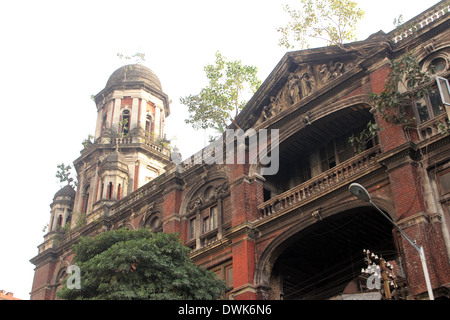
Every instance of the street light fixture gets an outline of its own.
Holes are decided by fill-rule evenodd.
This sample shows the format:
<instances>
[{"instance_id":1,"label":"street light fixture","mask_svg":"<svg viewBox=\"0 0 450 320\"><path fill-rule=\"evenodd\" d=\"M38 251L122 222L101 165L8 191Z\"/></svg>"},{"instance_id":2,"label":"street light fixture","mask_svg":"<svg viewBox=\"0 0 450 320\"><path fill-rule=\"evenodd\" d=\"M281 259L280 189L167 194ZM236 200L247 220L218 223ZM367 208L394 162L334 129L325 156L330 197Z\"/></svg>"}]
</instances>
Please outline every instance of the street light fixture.
<instances>
[{"instance_id":1,"label":"street light fixture","mask_svg":"<svg viewBox=\"0 0 450 320\"><path fill-rule=\"evenodd\" d=\"M349 187L349 191L359 199L365 202L369 203L374 207L387 219L394 225L397 229L407 240L419 253L425 278L425 280L429 297L430 300L434 300L434 297L429 276L423 247L416 244L416 242L411 239L403 230L398 227L392 219L379 208L372 202L371 197L367 190L364 187L357 183L352 183Z\"/></svg>"}]
</instances>

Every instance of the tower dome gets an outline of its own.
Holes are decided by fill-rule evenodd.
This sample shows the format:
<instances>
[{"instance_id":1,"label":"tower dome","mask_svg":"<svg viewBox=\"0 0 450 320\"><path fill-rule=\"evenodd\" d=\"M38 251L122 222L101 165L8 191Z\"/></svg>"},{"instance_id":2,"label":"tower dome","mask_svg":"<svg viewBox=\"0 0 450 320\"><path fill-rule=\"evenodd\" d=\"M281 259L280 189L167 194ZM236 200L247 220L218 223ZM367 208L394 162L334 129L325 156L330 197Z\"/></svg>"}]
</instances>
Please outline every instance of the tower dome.
<instances>
[{"instance_id":1,"label":"tower dome","mask_svg":"<svg viewBox=\"0 0 450 320\"><path fill-rule=\"evenodd\" d=\"M106 85L94 98L97 108L101 108L112 99L118 98L115 93L121 94L124 96L132 96L136 98L143 98L147 101L151 100L150 98L142 96L136 96L136 90L140 90L152 96L161 102L152 101L156 104L160 105L166 117L170 114L169 99L162 89L161 83L158 77L152 70L145 66L140 64L130 64L121 67L114 71L108 79Z\"/></svg>"},{"instance_id":2,"label":"tower dome","mask_svg":"<svg viewBox=\"0 0 450 320\"><path fill-rule=\"evenodd\" d=\"M49 231L56 231L71 223L71 216L75 199L76 192L71 185L67 185L58 191L54 195L53 201L50 205L51 211L49 226Z\"/></svg>"},{"instance_id":3,"label":"tower dome","mask_svg":"<svg viewBox=\"0 0 450 320\"><path fill-rule=\"evenodd\" d=\"M158 92L162 92L161 84L159 79L154 72L147 67L139 64L129 64L121 67L114 72L109 78L105 87L106 90L112 87L124 87L133 86L137 84L141 83Z\"/></svg>"},{"instance_id":4,"label":"tower dome","mask_svg":"<svg viewBox=\"0 0 450 320\"><path fill-rule=\"evenodd\" d=\"M71 185L67 185L58 191L57 191L54 196L54 200L57 200L58 198L67 197L74 199L75 197L75 191Z\"/></svg>"}]
</instances>

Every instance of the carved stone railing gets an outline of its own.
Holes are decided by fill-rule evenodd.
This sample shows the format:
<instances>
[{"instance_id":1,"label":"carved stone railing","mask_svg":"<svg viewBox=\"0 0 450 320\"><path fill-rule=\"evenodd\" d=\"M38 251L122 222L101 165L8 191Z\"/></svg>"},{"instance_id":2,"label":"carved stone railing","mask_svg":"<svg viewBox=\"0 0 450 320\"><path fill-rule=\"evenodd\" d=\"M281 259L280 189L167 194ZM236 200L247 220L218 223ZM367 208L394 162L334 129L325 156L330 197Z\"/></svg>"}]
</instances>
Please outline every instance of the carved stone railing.
<instances>
[{"instance_id":1,"label":"carved stone railing","mask_svg":"<svg viewBox=\"0 0 450 320\"><path fill-rule=\"evenodd\" d=\"M436 135L440 135L449 132L450 128L450 126L448 122L448 118L446 113L444 113L436 117L421 124L419 127L418 133L421 140L425 140L430 138Z\"/></svg>"},{"instance_id":2,"label":"carved stone railing","mask_svg":"<svg viewBox=\"0 0 450 320\"><path fill-rule=\"evenodd\" d=\"M258 206L260 213L260 218L264 218L273 214L293 209L312 199L332 190L348 182L353 178L376 169L381 166L375 159L381 152L378 146L367 150L360 154L340 164L285 192L274 197Z\"/></svg>"},{"instance_id":3,"label":"carved stone railing","mask_svg":"<svg viewBox=\"0 0 450 320\"><path fill-rule=\"evenodd\" d=\"M418 21L407 27L399 33L394 34L393 40L395 44L406 39L411 36L416 32L421 29L427 26L437 20L442 19L446 15L450 13L450 5L444 4L443 6L436 8L437 10L433 12L427 16L423 17L420 21ZM402 28L402 26L399 27Z\"/></svg>"},{"instance_id":4,"label":"carved stone railing","mask_svg":"<svg viewBox=\"0 0 450 320\"><path fill-rule=\"evenodd\" d=\"M113 144L124 145L129 144L142 143L144 144L151 149L164 154L168 156L170 156L170 150L158 144L156 144L152 142L139 137L125 137L121 138L116 138L112 139L111 143Z\"/></svg>"}]
</instances>

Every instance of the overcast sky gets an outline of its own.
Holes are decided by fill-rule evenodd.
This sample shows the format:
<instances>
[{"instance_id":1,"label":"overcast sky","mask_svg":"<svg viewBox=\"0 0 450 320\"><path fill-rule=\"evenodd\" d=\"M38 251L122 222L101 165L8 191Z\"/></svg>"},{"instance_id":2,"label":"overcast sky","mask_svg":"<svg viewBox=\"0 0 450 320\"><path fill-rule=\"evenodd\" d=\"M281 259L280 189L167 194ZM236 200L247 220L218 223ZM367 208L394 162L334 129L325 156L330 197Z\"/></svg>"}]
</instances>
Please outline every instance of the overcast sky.
<instances>
[{"instance_id":1,"label":"overcast sky","mask_svg":"<svg viewBox=\"0 0 450 320\"><path fill-rule=\"evenodd\" d=\"M238 0L218 1L214 0L118 1L81 0L75 1L0 1L0 40L0 84L2 121L0 129L2 145L0 193L1 197L0 222L0 289L12 292L18 298L29 299L34 272L30 259L38 254L37 246L43 242L43 228L49 222L50 204L60 185L55 176L57 163L70 164L80 156L81 142L95 130L96 108L90 97L103 89L110 75L119 67L131 61L117 58L117 53L128 55L138 52L146 53L144 64L154 71L160 79L164 91L171 100L171 113L166 122L166 137L173 138L184 159L204 147L205 137L203 131L195 131L183 123L188 114L179 102L180 97L198 93L206 83L203 68L206 64L214 62L214 54L218 50L230 60L241 60L245 64L258 67L260 80L264 80L287 51L278 46L279 34L275 29L287 23L287 16L282 9L283 0ZM365 18L358 26L358 41L380 30L387 32L393 30L393 19L402 14L408 20L435 4L438 0L358 0L359 5L365 12Z\"/></svg>"}]
</instances>

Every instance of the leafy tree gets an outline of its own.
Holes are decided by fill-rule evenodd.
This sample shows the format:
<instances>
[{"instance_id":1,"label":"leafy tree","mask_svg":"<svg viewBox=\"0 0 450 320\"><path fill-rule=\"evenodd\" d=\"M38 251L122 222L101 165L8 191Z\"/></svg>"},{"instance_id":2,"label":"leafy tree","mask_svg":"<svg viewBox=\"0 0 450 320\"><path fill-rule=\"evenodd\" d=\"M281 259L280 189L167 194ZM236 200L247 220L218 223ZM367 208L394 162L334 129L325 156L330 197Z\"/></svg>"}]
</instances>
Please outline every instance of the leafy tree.
<instances>
[{"instance_id":1,"label":"leafy tree","mask_svg":"<svg viewBox=\"0 0 450 320\"><path fill-rule=\"evenodd\" d=\"M74 257L73 264L80 268L80 289L68 289L66 277L63 288L57 292L57 296L62 299L92 299L113 300L144 299L149 300L202 299L207 300L219 298L226 288L224 281L217 279L214 273L194 264L188 256L189 248L183 246L177 234L153 233L148 227L135 231L123 229L103 233L94 238L84 237L73 247Z\"/></svg>"},{"instance_id":2,"label":"leafy tree","mask_svg":"<svg viewBox=\"0 0 450 320\"><path fill-rule=\"evenodd\" d=\"M249 92L255 93L261 84L261 81L257 79L257 68L253 66L244 65L239 61L229 61L219 52L215 52L216 59L215 64L210 64L204 67L204 70L209 83L207 87L201 89L199 94L180 98L180 102L188 107L189 117L185 122L192 125L194 129L202 129L213 128L221 132L225 130L227 126L244 106L246 102L242 96Z\"/></svg>"},{"instance_id":3,"label":"leafy tree","mask_svg":"<svg viewBox=\"0 0 450 320\"><path fill-rule=\"evenodd\" d=\"M336 45L343 49L345 41L351 41L356 40L355 31L356 33L356 24L364 15L364 11L357 7L357 3L350 0L301 0L302 10L293 9L288 5L284 5L284 11L288 13L291 19L286 26L278 29L282 36L279 42L279 46L284 46L289 49L294 47L294 43L298 43L301 48L309 47L311 38L320 39L324 40L330 45Z\"/></svg>"},{"instance_id":4,"label":"leafy tree","mask_svg":"<svg viewBox=\"0 0 450 320\"><path fill-rule=\"evenodd\" d=\"M62 164L57 165L57 169L58 169L55 176L59 179L59 182L64 183L62 182L67 182L67 184L73 187L76 187L77 184L75 180L71 176L71 171L72 167L69 165L66 166L64 163L60 163Z\"/></svg>"},{"instance_id":5,"label":"leafy tree","mask_svg":"<svg viewBox=\"0 0 450 320\"><path fill-rule=\"evenodd\" d=\"M422 67L417 59L412 53L409 52L390 62L391 72L386 79L383 91L379 94L372 94L370 99L375 103L376 109L385 121L390 124L401 124L404 130L416 127L416 120L413 112L411 108L416 105L416 102L430 93L431 89L430 83L431 79L430 75L426 72L422 71Z\"/></svg>"}]
</instances>

